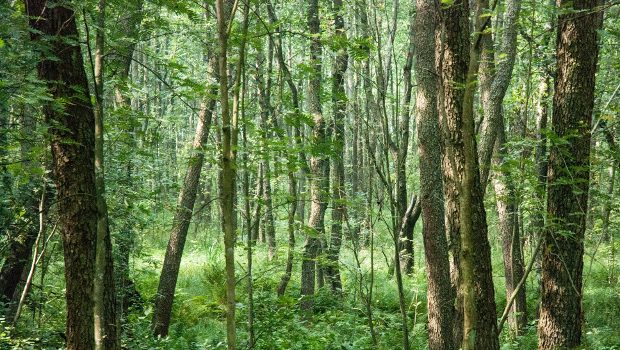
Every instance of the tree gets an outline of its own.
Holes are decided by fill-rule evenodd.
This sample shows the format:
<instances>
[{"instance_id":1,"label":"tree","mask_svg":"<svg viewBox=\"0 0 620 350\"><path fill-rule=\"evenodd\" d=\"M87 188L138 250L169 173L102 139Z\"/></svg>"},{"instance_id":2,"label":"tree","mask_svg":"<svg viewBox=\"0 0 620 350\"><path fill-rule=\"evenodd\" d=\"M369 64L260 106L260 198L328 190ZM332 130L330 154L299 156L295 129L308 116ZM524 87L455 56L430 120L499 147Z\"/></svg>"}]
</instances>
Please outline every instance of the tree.
<instances>
[{"instance_id":1,"label":"tree","mask_svg":"<svg viewBox=\"0 0 620 350\"><path fill-rule=\"evenodd\" d=\"M93 292L96 232L97 228L97 209L95 177L94 150L95 143L94 132L95 122L76 24L74 11L70 8L58 3L51 7L46 0L26 0L25 3L31 29L31 40L47 48L38 65L38 77L46 82L50 95L54 98L54 102L48 102L44 108L45 120L50 124L51 144L54 175L58 198L59 223L62 233L64 252L67 312L66 331L67 349L72 350L92 349L94 345L93 308Z\"/></svg>"},{"instance_id":2,"label":"tree","mask_svg":"<svg viewBox=\"0 0 620 350\"><path fill-rule=\"evenodd\" d=\"M214 97L217 92L215 87L209 89L200 109L193 142L192 149L182 187L180 191L169 240L160 277L153 316L152 327L154 335L164 337L168 334L174 297L182 256L189 227L192 217L205 156L204 151L208 138L216 103ZM209 69L215 76L219 76L218 67L218 58L211 52L206 53Z\"/></svg>"},{"instance_id":3,"label":"tree","mask_svg":"<svg viewBox=\"0 0 620 350\"><path fill-rule=\"evenodd\" d=\"M117 319L117 301L112 244L109 227L108 208L106 200L106 195L104 161L104 106L103 96L104 78L103 74L104 66L104 50L105 10L106 4L105 0L99 0L97 7L97 17L95 41L95 50L93 68L95 97L94 101L95 137L95 181L97 192L97 208L98 212L95 269L94 294L94 310L95 348L101 350L111 350L120 349L119 319ZM91 59L93 54L89 53Z\"/></svg>"},{"instance_id":4,"label":"tree","mask_svg":"<svg viewBox=\"0 0 620 350\"><path fill-rule=\"evenodd\" d=\"M332 198L333 202L332 215L331 238L328 250L328 265L327 273L332 291L338 293L342 291L342 282L340 274L339 259L342 242L342 232L346 211L344 154L345 138L344 126L346 111L345 75L348 65L348 55L345 45L347 40L344 21L342 0L334 0L332 4L334 20L334 39L336 54L332 66L332 85L333 123L332 140L335 150L332 159Z\"/></svg>"},{"instance_id":5,"label":"tree","mask_svg":"<svg viewBox=\"0 0 620 350\"><path fill-rule=\"evenodd\" d=\"M602 26L602 12L597 9L598 0L564 1L557 2L561 12L558 18L556 49L557 60L552 119L553 138L551 142L548 166L548 195L547 204L548 228L545 232L542 262L542 296L538 328L539 338L538 349L577 348L581 343L583 317L582 300L583 286L582 275L583 269L584 239L590 171L591 124L594 101L595 75L597 67L598 51L597 30Z\"/></svg>"},{"instance_id":6,"label":"tree","mask_svg":"<svg viewBox=\"0 0 620 350\"><path fill-rule=\"evenodd\" d=\"M321 64L322 48L320 40L320 28L318 0L310 0L308 4L307 17L309 31L312 37L310 47L310 59L311 73L308 86L308 111L312 117L311 155L310 162L310 195L311 205L303 251L301 278L302 309L307 312L311 310L313 304L311 298L315 291L315 282L317 266L316 260L321 248L321 241L325 231L324 217L327 206L327 196L329 185L329 158L324 154L328 146L326 132L326 123L322 113L321 102Z\"/></svg>"},{"instance_id":7,"label":"tree","mask_svg":"<svg viewBox=\"0 0 620 350\"><path fill-rule=\"evenodd\" d=\"M481 186L474 128L473 106L480 51L480 43L479 38L488 23L483 15L483 5L480 1L476 3L475 30L474 41L470 44L469 38L468 1L457 1L442 9L442 40L438 47L440 51L440 65L442 80L442 96L440 100L440 106L444 119L445 151L443 164L445 184L447 227L453 246L454 265L458 268L452 270L459 275L452 280L458 284L457 316L455 320L460 324L460 303L462 303L462 340L461 331L457 326L456 338L463 349L481 348L486 349L497 349L499 346L491 265L490 247L487 235L487 226Z\"/></svg>"},{"instance_id":8,"label":"tree","mask_svg":"<svg viewBox=\"0 0 620 350\"><path fill-rule=\"evenodd\" d=\"M423 225L423 236L428 288L427 300L429 317L429 349L457 349L453 333L453 325L455 292L450 283L448 249L445 233L441 165L441 145L439 137L439 122L437 106L437 74L435 70L435 38L439 13L438 3L434 0L416 0L417 13L415 19L417 58L415 68L417 82L416 105L418 144L420 163L420 189Z\"/></svg>"},{"instance_id":9,"label":"tree","mask_svg":"<svg viewBox=\"0 0 620 350\"><path fill-rule=\"evenodd\" d=\"M228 1L216 0L215 4L218 33L218 74L222 125L221 134L222 134L220 182L220 198L222 218L222 226L224 233L224 239L226 278L226 313L227 347L230 350L236 349L235 307L235 288L236 284L234 258L236 217L235 204L235 184L236 168L237 124L236 117L229 112L228 81L228 67L227 58L228 52L229 20L234 17L233 4Z\"/></svg>"},{"instance_id":10,"label":"tree","mask_svg":"<svg viewBox=\"0 0 620 350\"><path fill-rule=\"evenodd\" d=\"M176 284L178 277L181 260L188 231L193 212L201 172L204 161L204 149L209 133L213 113L215 109L215 100L208 97L202 104L199 114L192 149L193 153L188 160L188 166L179 197L161 274L155 304L152 325L154 335L163 337L167 335L170 322ZM209 59L211 67L215 67L216 58L212 57ZM210 96L215 92L211 91Z\"/></svg>"},{"instance_id":11,"label":"tree","mask_svg":"<svg viewBox=\"0 0 620 350\"><path fill-rule=\"evenodd\" d=\"M517 284L521 279L524 273L524 266L518 222L518 210L515 186L508 172L505 162L507 144L503 111L503 102L512 77L512 72L516 58L517 34L517 25L521 4L520 0L507 1L504 16L504 27L498 54L494 55L494 46L490 33L482 35L481 40L482 49L480 71L480 91L484 117L481 128L481 144L479 152L481 187L484 194L489 175L491 158L497 169L492 180L496 196L496 206L500 223L507 298L511 296ZM511 311L510 324L513 331L517 334L526 324L526 296L524 287L519 290ZM495 65L496 55L499 63Z\"/></svg>"}]
</instances>

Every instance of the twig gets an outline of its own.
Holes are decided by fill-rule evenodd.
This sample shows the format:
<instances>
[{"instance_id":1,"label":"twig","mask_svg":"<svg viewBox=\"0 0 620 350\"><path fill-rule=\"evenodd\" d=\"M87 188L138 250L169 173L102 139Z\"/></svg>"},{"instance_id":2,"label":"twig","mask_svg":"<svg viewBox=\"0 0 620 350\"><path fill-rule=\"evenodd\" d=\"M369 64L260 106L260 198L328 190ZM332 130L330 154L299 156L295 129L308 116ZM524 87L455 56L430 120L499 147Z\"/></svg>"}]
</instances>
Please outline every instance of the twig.
<instances>
[{"instance_id":1,"label":"twig","mask_svg":"<svg viewBox=\"0 0 620 350\"><path fill-rule=\"evenodd\" d=\"M543 237L539 238L537 245L530 261L524 274L513 291L509 299L502 315L499 322L498 327L498 332L500 332L507 318L513 303L517 295L525 283L528 276L531 271L538 254L542 245Z\"/></svg>"}]
</instances>

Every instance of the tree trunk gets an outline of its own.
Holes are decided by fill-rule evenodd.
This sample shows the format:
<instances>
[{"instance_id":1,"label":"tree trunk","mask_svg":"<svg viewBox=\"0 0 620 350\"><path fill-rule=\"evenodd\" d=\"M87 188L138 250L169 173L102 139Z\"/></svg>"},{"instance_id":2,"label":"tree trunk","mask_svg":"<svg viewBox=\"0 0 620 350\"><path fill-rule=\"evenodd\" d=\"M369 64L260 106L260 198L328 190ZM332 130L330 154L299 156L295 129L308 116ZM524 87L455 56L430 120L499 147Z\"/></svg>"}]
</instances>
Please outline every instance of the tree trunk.
<instances>
[{"instance_id":1,"label":"tree trunk","mask_svg":"<svg viewBox=\"0 0 620 350\"><path fill-rule=\"evenodd\" d=\"M266 59L263 53L263 49L262 44L258 47L256 73L256 78L260 110L260 120L261 148L263 153L261 162L262 178L262 190L261 195L264 206L264 216L261 224L263 241L266 241L268 245L268 256L270 261L275 256L276 248L276 240L275 225L273 211L271 177L271 169L269 155L269 141L272 137L273 123L273 113L271 103L271 90L272 55L271 43L268 56ZM267 66L266 72L263 72L263 66Z\"/></svg>"},{"instance_id":2,"label":"tree trunk","mask_svg":"<svg viewBox=\"0 0 620 350\"><path fill-rule=\"evenodd\" d=\"M458 11L462 11L461 6L448 6L441 9L440 28L436 36L436 69L440 77L438 102L439 120L442 136L442 162L445 226L450 258L450 272L452 288L456 290L455 313L453 331L455 339L455 344L460 346L463 336L463 295L459 287L461 278L459 253L460 247L459 199L457 186L461 178L457 176L463 172L462 165L453 161L455 151L450 128L448 124L449 120L457 118L462 110L463 92L456 87L465 83L468 62L467 47L462 43L467 35L468 23L462 20L466 15Z\"/></svg>"},{"instance_id":3,"label":"tree trunk","mask_svg":"<svg viewBox=\"0 0 620 350\"><path fill-rule=\"evenodd\" d=\"M285 272L281 279L277 292L278 296L283 296L285 293L292 274L295 243L295 231L296 227L295 222L295 217L298 210L298 205L297 182L295 176L295 174L290 170L288 175L289 183L289 197L290 205L288 215L288 238L287 255Z\"/></svg>"},{"instance_id":4,"label":"tree trunk","mask_svg":"<svg viewBox=\"0 0 620 350\"><path fill-rule=\"evenodd\" d=\"M107 203L105 195L104 144L104 121L103 92L104 82L103 78L104 58L105 0L99 0L97 8L98 13L96 27L94 65L95 109L94 107L95 129L95 180L97 191L97 208L98 212L94 290L94 315L95 349L100 350L111 350L120 349L120 342L119 321L117 317L116 287L115 283L113 254L109 226Z\"/></svg>"},{"instance_id":5,"label":"tree trunk","mask_svg":"<svg viewBox=\"0 0 620 350\"><path fill-rule=\"evenodd\" d=\"M262 205L263 201L261 199L263 191L263 169L262 164L258 164L258 172L256 176L256 183L255 196L254 196L256 204L255 203L253 218L254 216L254 222L252 226L252 241L255 242L259 241L260 227L262 221L261 217L262 209Z\"/></svg>"},{"instance_id":6,"label":"tree trunk","mask_svg":"<svg viewBox=\"0 0 620 350\"><path fill-rule=\"evenodd\" d=\"M152 323L154 336L167 337L170 322L174 296L182 255L193 211L204 158L203 149L207 141L212 118L215 108L216 101L208 97L201 108L192 147L192 153L188 161L188 166L182 187L180 192L171 232L161 273L156 297ZM218 60L212 56L209 60L210 67L215 68ZM212 90L209 95L214 96L216 91Z\"/></svg>"},{"instance_id":7,"label":"tree trunk","mask_svg":"<svg viewBox=\"0 0 620 350\"><path fill-rule=\"evenodd\" d=\"M478 70L478 61L480 53L479 40L474 41L473 45L469 45L468 1L457 1L453 4L443 8L441 57L443 84L442 102L445 115L446 143L446 154L443 159L447 177L448 216L458 213L458 218L448 217L449 229L458 221L460 237L460 247L458 253L458 267L459 303L462 297L463 312L462 349L499 349L499 344L491 266L490 247L487 235L486 215L483 202L474 130L473 107L475 87L475 75ZM484 31L482 12L482 4L478 2L476 10L475 39Z\"/></svg>"},{"instance_id":8,"label":"tree trunk","mask_svg":"<svg viewBox=\"0 0 620 350\"><path fill-rule=\"evenodd\" d=\"M496 195L496 204L500 225L499 225L502 243L507 299L511 296L524 271L518 222L515 187L504 164L504 154L507 141L504 130L503 101L511 79L516 56L517 34L517 22L521 4L521 0L509 0L506 5L504 16L504 28L498 56L500 61L495 68L493 41L490 34L486 34L481 37L482 55L480 70L481 100L484 116L481 135L481 146L478 154L480 167L481 188L484 194L489 175L491 158L498 171L492 181ZM517 333L526 325L526 301L525 288L520 288L512 307L509 322L512 332Z\"/></svg>"},{"instance_id":9,"label":"tree trunk","mask_svg":"<svg viewBox=\"0 0 620 350\"><path fill-rule=\"evenodd\" d=\"M411 217L406 217L407 205L407 188L406 167L409 144L410 114L411 108L412 88L411 75L413 63L415 34L414 25L413 10L410 15L409 42L407 57L403 71L404 90L403 95L403 105L400 113L399 130L399 143L396 152L396 159L395 163L396 171L396 177L395 196L398 203L399 211L401 218L406 218L407 222L399 236L403 246L401 250L401 269L404 273L408 274L412 273L414 258L413 235L415 226L415 220Z\"/></svg>"},{"instance_id":10,"label":"tree trunk","mask_svg":"<svg viewBox=\"0 0 620 350\"><path fill-rule=\"evenodd\" d=\"M536 139L535 158L537 177L537 181L534 189L537 202L532 220L532 229L534 234L537 239L544 236L546 208L547 174L548 170L547 137L546 138L548 119L548 98L551 92L550 76L552 75L547 71L539 86L541 96L537 110L536 129ZM541 283L542 254L537 254L535 263L538 282L538 288L542 287ZM537 307L536 316L538 319L539 313L539 307Z\"/></svg>"},{"instance_id":11,"label":"tree trunk","mask_svg":"<svg viewBox=\"0 0 620 350\"><path fill-rule=\"evenodd\" d=\"M582 281L585 223L588 205L587 198L589 185L590 131L594 101L595 76L598 57L597 31L602 25L602 11L595 11L598 0L560 1L557 6L573 10L563 12L559 15L556 48L557 62L552 122L554 134L566 142L551 145L549 157L547 215L550 219L544 237L542 264L542 299L538 329L539 339L538 349L575 348L580 346L583 320L582 297Z\"/></svg>"},{"instance_id":12,"label":"tree trunk","mask_svg":"<svg viewBox=\"0 0 620 350\"><path fill-rule=\"evenodd\" d=\"M417 12L415 20L415 46L417 50L417 58L415 67L417 83L416 105L418 144L420 163L420 190L423 221L423 236L427 278L427 293L429 349L434 350L444 349L449 350L458 348L454 342L453 328L455 292L450 283L448 248L445 232L441 166L441 141L436 135L440 135L437 105L437 74L435 68L435 37L439 13L436 1L416 0Z\"/></svg>"},{"instance_id":13,"label":"tree trunk","mask_svg":"<svg viewBox=\"0 0 620 350\"><path fill-rule=\"evenodd\" d=\"M236 162L237 128L237 122L235 116L230 114L229 107L228 84L228 22L231 17L233 5L231 1L217 0L215 4L218 31L219 55L219 84L222 130L220 189L220 198L222 218L222 228L224 232L225 265L226 273L226 316L227 346L228 350L236 350L235 305L235 288L236 284L234 260L236 216L235 204Z\"/></svg>"},{"instance_id":14,"label":"tree trunk","mask_svg":"<svg viewBox=\"0 0 620 350\"><path fill-rule=\"evenodd\" d=\"M66 331L67 349L72 350L94 349L93 291L97 213L94 158L94 118L78 35L74 11L60 4L52 7L47 7L47 0L26 0L25 5L32 31L30 36L35 43L43 40L43 35L48 36L45 40L53 57L42 57L38 67L39 78L45 81L53 99L63 100L62 111L56 103L49 103L43 108L47 122L53 126L50 130L54 175L57 189L59 220L63 238L65 269L67 312Z\"/></svg>"},{"instance_id":15,"label":"tree trunk","mask_svg":"<svg viewBox=\"0 0 620 350\"><path fill-rule=\"evenodd\" d=\"M512 181L507 173L503 172L496 175L492 180L496 198L496 206L498 215L502 249L507 301L513 293L517 285L524 275L524 264L521 243L520 228L518 224L518 208L515 202L516 191ZM511 331L515 334L519 334L522 329L526 326L527 322L526 291L524 284L518 291L510 311L509 323ZM496 147L506 144L506 138L504 128L503 118L501 119L497 135ZM496 149L493 162L496 167L501 169L504 164L503 155L504 150Z\"/></svg>"},{"instance_id":16,"label":"tree trunk","mask_svg":"<svg viewBox=\"0 0 620 350\"><path fill-rule=\"evenodd\" d=\"M307 313L311 312L313 303L311 298L315 291L315 281L317 266L317 257L321 249L321 241L324 234L324 218L327 205L327 195L329 187L329 160L323 152L313 152L310 161L310 197L311 205L307 231L302 258L301 282L302 310ZM310 58L311 72L308 87L308 110L311 115L314 124L312 129L311 144L315 149L326 149L327 145L326 126L321 107L321 68L322 48L319 36L320 32L319 11L318 0L310 0L308 4L307 18L309 30L312 37L310 47Z\"/></svg>"},{"instance_id":17,"label":"tree trunk","mask_svg":"<svg viewBox=\"0 0 620 350\"><path fill-rule=\"evenodd\" d=\"M345 74L348 67L348 55L346 47L337 47L336 55L332 65L332 84L333 124L332 141L335 149L332 158L332 199L333 203L332 216L331 237L327 255L328 260L327 277L332 291L338 293L342 292L342 284L339 265L339 259L342 240L343 223L346 214L345 177L344 161L345 129L346 106L347 102L345 87ZM347 40L342 9L342 0L333 0L334 30L334 42L343 43Z\"/></svg>"}]
</instances>

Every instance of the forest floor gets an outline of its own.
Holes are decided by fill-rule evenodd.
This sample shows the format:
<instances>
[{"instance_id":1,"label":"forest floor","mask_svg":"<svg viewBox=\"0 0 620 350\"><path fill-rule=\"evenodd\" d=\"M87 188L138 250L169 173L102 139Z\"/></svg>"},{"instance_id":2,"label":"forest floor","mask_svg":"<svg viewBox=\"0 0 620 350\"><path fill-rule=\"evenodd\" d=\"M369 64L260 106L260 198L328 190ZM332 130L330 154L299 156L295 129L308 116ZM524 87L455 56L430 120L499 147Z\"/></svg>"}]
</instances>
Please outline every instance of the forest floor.
<instances>
[{"instance_id":1,"label":"forest floor","mask_svg":"<svg viewBox=\"0 0 620 350\"><path fill-rule=\"evenodd\" d=\"M279 298L275 293L286 264L286 245L280 245L275 258L269 262L266 244L260 242L255 246L253 276L256 344L253 349L297 349L301 350L344 349L373 349L366 303L371 275L371 257L373 266L372 315L377 344L376 349L400 349L402 345L401 319L395 278L389 273L393 246L386 229L378 227L372 257L369 247L361 249L356 260L350 241L345 241L341 255L341 268L344 290L342 297L335 297L325 288L319 290L315 298L315 313L311 319L301 318L299 308L300 261L303 238L298 236L293 274L285 296ZM153 339L150 329L152 307L168 237L164 222L139 235L137 251L132 264L132 276L143 299L143 304L128 315L122 343L126 349L225 349L225 277L221 238L215 225L210 229L191 229L186 246L177 286L170 335L165 339ZM585 312L584 349L620 350L620 264L612 258L611 244L587 239L584 272L584 308ZM0 335L0 349L57 349L61 346L64 327L64 284L62 278L63 258L56 254L49 267L43 289L37 283L16 330L5 326ZM415 234L415 264L412 274L403 277L409 322L411 349L425 349L427 345L426 322L426 281L419 224ZM501 337L502 349L536 349L537 276L534 270L527 281L528 317L529 323L523 335L513 336L504 328ZM236 258L238 283L237 292L237 324L239 348L247 348L248 286L245 241L239 239ZM505 305L504 280L499 241L492 239L494 277L498 315L502 312ZM278 242L286 242L285 227L278 227ZM531 259L531 249L525 248L526 262ZM61 249L58 243L54 249Z\"/></svg>"},{"instance_id":2,"label":"forest floor","mask_svg":"<svg viewBox=\"0 0 620 350\"><path fill-rule=\"evenodd\" d=\"M388 234L384 231L377 234L372 258L368 247L362 249L356 258L349 240L344 244L341 255L341 268L344 290L342 298L334 297L326 287L318 291L315 301L315 315L309 320L303 319L298 309L301 253L303 242L302 237L297 237L297 242L293 275L285 296L277 298L276 291L285 266L286 246L280 244L275 259L268 261L266 243L257 243L254 250L253 280L254 294L256 349L373 349L366 305L371 275L371 258L374 268L372 299L372 315L378 349L400 349L402 343L401 320L395 278L389 273L393 246ZM170 338L150 344L149 348L173 349L225 349L224 307L225 303L225 279L221 240L216 231L200 235L193 234L189 237L178 281ZM620 349L620 270L618 262L610 260L611 245L588 241L586 250L584 273L584 308L585 312L584 349ZM426 323L426 288L424 262L419 227L416 229L414 273L404 277L404 287L408 310L411 349L425 349L427 344ZM158 278L167 239L165 235L144 247L143 258L137 259L134 274L143 297L147 301L153 300L157 288ZM501 336L502 349L536 349L536 340L537 276L534 270L527 281L528 315L529 322L524 334L517 336L511 335L505 326ZM243 348L247 343L247 271L245 242L240 240L237 251L237 318L239 343ZM491 241L494 251L494 277L498 315L502 312L505 305L504 280L499 240ZM134 315L130 324L134 337L127 342L136 346L148 336L151 309L147 307L143 315ZM530 260L532 250L526 249L526 262ZM285 242L286 237L279 237L278 242ZM282 227L277 230L283 234L286 228Z\"/></svg>"}]
</instances>

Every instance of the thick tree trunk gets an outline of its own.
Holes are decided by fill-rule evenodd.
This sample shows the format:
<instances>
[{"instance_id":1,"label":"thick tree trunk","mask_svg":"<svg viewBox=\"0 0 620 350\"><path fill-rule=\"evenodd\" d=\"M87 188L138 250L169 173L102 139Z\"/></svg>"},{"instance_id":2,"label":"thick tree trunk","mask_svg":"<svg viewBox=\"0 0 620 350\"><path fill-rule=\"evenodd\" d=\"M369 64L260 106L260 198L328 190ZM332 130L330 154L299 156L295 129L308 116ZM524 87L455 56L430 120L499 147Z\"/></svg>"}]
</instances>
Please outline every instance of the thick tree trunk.
<instances>
[{"instance_id":1,"label":"thick tree trunk","mask_svg":"<svg viewBox=\"0 0 620 350\"><path fill-rule=\"evenodd\" d=\"M453 251L454 257L458 257L458 281L459 291L457 304L463 304L462 339L458 341L464 349L499 349L499 344L495 312L495 303L491 268L490 247L487 235L486 217L481 189L473 119L473 109L475 82L480 51L478 39L470 46L469 42L468 1L456 1L455 3L442 9L442 42L439 47L442 55L440 59L443 95L441 99L442 109L445 116L445 132L446 136L444 160L444 174L447 179L445 188L447 201L446 211L448 228L454 242L461 241L458 253ZM483 32L482 4L478 2L476 12L476 33ZM460 239L453 237L458 232ZM460 318L457 311L456 321ZM461 337L458 328L456 334ZM458 224L459 231L454 230Z\"/></svg>"},{"instance_id":2,"label":"thick tree trunk","mask_svg":"<svg viewBox=\"0 0 620 350\"><path fill-rule=\"evenodd\" d=\"M473 42L470 46L469 65L463 101L462 123L462 132L464 163L464 170L461 188L463 195L460 199L461 245L461 272L469 269L463 260L471 260L473 264L473 281L464 277L461 281L466 293L472 290L475 294L472 306L464 296L464 314L469 310L475 314L472 333L468 333L466 315L464 322L464 332L463 349L499 349L495 296L492 274L491 250L488 238L488 232L484 202L484 192L481 187L476 138L474 127L474 99L480 52L479 33L485 32L488 22L487 17L482 15L487 9L486 4L478 0L475 12L475 33Z\"/></svg>"},{"instance_id":3,"label":"thick tree trunk","mask_svg":"<svg viewBox=\"0 0 620 350\"><path fill-rule=\"evenodd\" d=\"M313 152L310 161L310 198L311 204L307 231L302 258L301 282L302 310L307 313L311 311L313 303L311 298L315 291L315 281L317 266L317 257L321 249L321 241L325 231L324 217L327 206L327 195L329 187L329 158L322 152ZM313 37L310 46L310 58L311 72L308 87L308 108L314 123L312 130L311 145L318 150L327 148L326 123L322 114L321 103L321 67L322 49L319 36L320 32L319 11L318 0L310 0L308 4L307 17L309 30Z\"/></svg>"},{"instance_id":4,"label":"thick tree trunk","mask_svg":"<svg viewBox=\"0 0 620 350\"><path fill-rule=\"evenodd\" d=\"M459 288L461 276L460 269L460 257L459 191L457 187L460 181L459 175L463 172L462 164L455 162L455 145L449 124L449 120L455 120L462 110L463 100L463 91L457 87L464 84L466 78L468 62L468 48L463 42L467 39L468 32L467 9L454 5L441 9L440 31L437 35L436 48L436 69L440 77L438 104L440 125L442 130L442 163L445 218L445 226L450 256L450 272L452 288L456 290L455 312L453 333L455 338L454 344L460 345L463 337L463 297L461 289Z\"/></svg>"},{"instance_id":5,"label":"thick tree trunk","mask_svg":"<svg viewBox=\"0 0 620 350\"><path fill-rule=\"evenodd\" d=\"M542 299L538 329L539 337L538 349L575 348L580 346L583 320L582 297L582 280L585 224L588 205L587 198L589 185L590 131L594 101L595 76L598 57L597 31L602 25L602 11L593 11L600 1L594 0L560 1L557 6L573 10L564 12L559 16L556 47L557 64L556 69L555 92L553 103L553 131L556 136L569 142L551 145L549 158L547 215L550 219L544 238L542 265Z\"/></svg>"},{"instance_id":6,"label":"thick tree trunk","mask_svg":"<svg viewBox=\"0 0 620 350\"><path fill-rule=\"evenodd\" d=\"M441 167L441 142L437 136L440 132L437 105L437 74L435 68L435 37L439 12L436 1L416 0L417 12L415 22L415 45L417 49L417 57L415 69L418 85L416 96L416 105L418 144L420 163L420 190L423 221L423 236L428 285L427 304L428 309L429 349L434 350L444 349L449 350L458 348L454 341L453 328L455 292L450 283L448 248L445 234L443 193Z\"/></svg>"},{"instance_id":7,"label":"thick tree trunk","mask_svg":"<svg viewBox=\"0 0 620 350\"><path fill-rule=\"evenodd\" d=\"M42 57L38 67L39 78L46 82L50 93L54 99L63 101L61 111L56 103L49 103L45 106L44 111L47 122L53 126L50 130L54 175L57 189L58 201L59 224L61 228L64 248L67 311L66 331L67 349L72 350L94 349L93 308L93 291L97 213L94 158L94 118L78 35L74 11L61 4L51 7L43 0L25 0L26 10L32 30L31 37L33 41L40 42L45 34L46 45L50 45L46 55L52 55Z\"/></svg>"},{"instance_id":8,"label":"thick tree trunk","mask_svg":"<svg viewBox=\"0 0 620 350\"><path fill-rule=\"evenodd\" d=\"M165 337L168 333L175 290L183 251L191 219L204 158L203 148L207 140L216 100L209 98L203 104L200 113L192 146L193 152L188 162L188 166L182 188L180 192L171 232L161 273L155 303L152 325L154 335ZM217 60L214 56L210 60L210 66L214 67ZM214 94L215 90L210 92Z\"/></svg>"}]
</instances>

